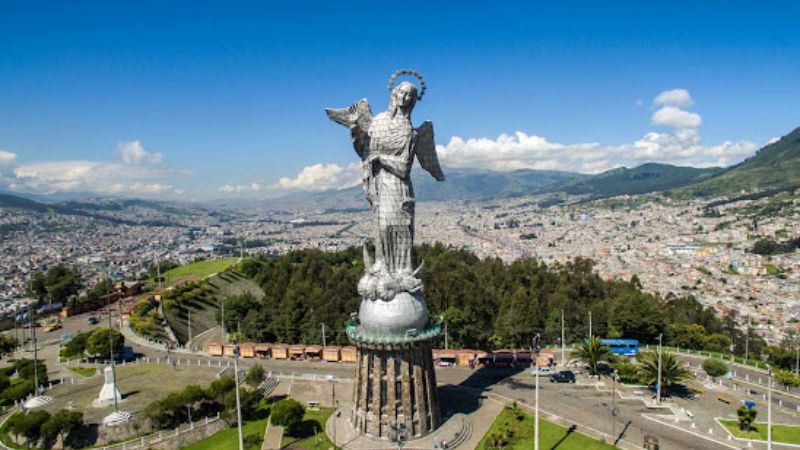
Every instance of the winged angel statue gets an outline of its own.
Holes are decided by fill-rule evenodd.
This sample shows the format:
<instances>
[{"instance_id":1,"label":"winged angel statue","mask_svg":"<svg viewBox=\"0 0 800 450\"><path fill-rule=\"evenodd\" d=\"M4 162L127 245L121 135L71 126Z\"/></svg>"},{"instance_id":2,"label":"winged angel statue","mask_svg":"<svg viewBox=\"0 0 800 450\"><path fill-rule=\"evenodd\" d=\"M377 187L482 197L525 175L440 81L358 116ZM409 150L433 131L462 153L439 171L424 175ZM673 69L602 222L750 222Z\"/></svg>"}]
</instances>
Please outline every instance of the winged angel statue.
<instances>
[{"instance_id":1,"label":"winged angel statue","mask_svg":"<svg viewBox=\"0 0 800 450\"><path fill-rule=\"evenodd\" d=\"M413 245L415 201L410 175L415 155L423 168L439 181L444 181L445 177L440 167L436 153L432 123L427 121L417 128L412 127L411 114L416 102L421 100L426 90L424 79L418 72L411 70L401 70L394 73L389 80L390 101L388 110L373 117L368 101L363 99L346 109L325 109L330 120L350 128L353 146L363 163L363 184L365 195L372 208L377 228L375 235L375 259L371 257L365 245L364 250L365 274L359 282L358 289L363 298L373 300L377 299L390 300L399 292L418 292L422 290L422 282L417 276L422 266L412 269L411 250ZM420 90L412 83L405 81L395 85L396 78L402 75L411 75L419 80Z\"/></svg>"}]
</instances>

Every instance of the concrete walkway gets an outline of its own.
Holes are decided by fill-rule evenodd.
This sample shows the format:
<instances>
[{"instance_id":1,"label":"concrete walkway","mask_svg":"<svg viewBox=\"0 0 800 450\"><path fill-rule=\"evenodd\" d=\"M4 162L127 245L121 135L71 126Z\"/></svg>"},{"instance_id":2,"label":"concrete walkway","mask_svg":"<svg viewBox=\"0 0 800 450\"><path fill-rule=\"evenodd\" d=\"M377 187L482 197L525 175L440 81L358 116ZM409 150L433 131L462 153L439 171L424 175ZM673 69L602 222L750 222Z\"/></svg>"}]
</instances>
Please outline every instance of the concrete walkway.
<instances>
[{"instance_id":1,"label":"concrete walkway","mask_svg":"<svg viewBox=\"0 0 800 450\"><path fill-rule=\"evenodd\" d=\"M472 414L470 418L472 423L472 430L470 438L466 441L459 447L466 449L477 449L479 443L492 425L497 417L504 407L502 403L492 399L485 399L477 411Z\"/></svg>"},{"instance_id":2,"label":"concrete walkway","mask_svg":"<svg viewBox=\"0 0 800 450\"><path fill-rule=\"evenodd\" d=\"M268 420L267 426L265 431L264 440L262 446L262 450L278 450L281 448L281 444L283 433L283 427L279 426L275 426L271 425Z\"/></svg>"}]
</instances>

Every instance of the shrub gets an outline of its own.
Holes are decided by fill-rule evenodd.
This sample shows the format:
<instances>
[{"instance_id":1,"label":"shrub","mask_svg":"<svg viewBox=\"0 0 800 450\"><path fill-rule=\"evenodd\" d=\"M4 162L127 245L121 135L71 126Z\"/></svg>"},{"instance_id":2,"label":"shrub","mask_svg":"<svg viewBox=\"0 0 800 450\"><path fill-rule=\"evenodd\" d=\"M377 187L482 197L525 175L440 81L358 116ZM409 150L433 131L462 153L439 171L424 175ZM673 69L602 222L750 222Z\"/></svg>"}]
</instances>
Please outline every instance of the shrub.
<instances>
[{"instance_id":1,"label":"shrub","mask_svg":"<svg viewBox=\"0 0 800 450\"><path fill-rule=\"evenodd\" d=\"M25 380L5 389L0 395L0 399L2 399L3 403L13 403L23 399L34 392L34 381L32 380Z\"/></svg>"},{"instance_id":2,"label":"shrub","mask_svg":"<svg viewBox=\"0 0 800 450\"><path fill-rule=\"evenodd\" d=\"M256 387L264 381L265 377L265 372L263 367L259 364L255 364L248 370L245 382L252 387Z\"/></svg>"},{"instance_id":3,"label":"shrub","mask_svg":"<svg viewBox=\"0 0 800 450\"><path fill-rule=\"evenodd\" d=\"M702 365L703 370L710 376L714 378L722 376L728 373L728 366L722 361L718 359L714 358L705 359Z\"/></svg>"},{"instance_id":4,"label":"shrub","mask_svg":"<svg viewBox=\"0 0 800 450\"><path fill-rule=\"evenodd\" d=\"M104 327L95 329L90 335L86 344L86 350L89 354L102 357L103 356L109 355L111 349L109 347L109 340L111 340L114 354L121 354L124 346L124 336L116 329ZM109 338L109 332L111 334L111 338Z\"/></svg>"},{"instance_id":5,"label":"shrub","mask_svg":"<svg viewBox=\"0 0 800 450\"><path fill-rule=\"evenodd\" d=\"M775 381L787 387L796 387L800 386L800 377L795 373L791 371L777 369L774 373Z\"/></svg>"},{"instance_id":6,"label":"shrub","mask_svg":"<svg viewBox=\"0 0 800 450\"><path fill-rule=\"evenodd\" d=\"M76 335L62 346L61 356L66 358L77 357L82 357L85 353L87 342L92 332L83 332Z\"/></svg>"},{"instance_id":7,"label":"shrub","mask_svg":"<svg viewBox=\"0 0 800 450\"><path fill-rule=\"evenodd\" d=\"M35 367L33 361L34 360L24 359L20 359L15 362L16 369L20 378L33 381L36 375L40 384L45 382L48 380L47 369L46 365L39 360Z\"/></svg>"},{"instance_id":8,"label":"shrub","mask_svg":"<svg viewBox=\"0 0 800 450\"><path fill-rule=\"evenodd\" d=\"M737 412L738 419L739 425L739 429L745 431L749 431L752 429L752 425L755 421L757 415L757 411L743 405L738 407Z\"/></svg>"},{"instance_id":9,"label":"shrub","mask_svg":"<svg viewBox=\"0 0 800 450\"><path fill-rule=\"evenodd\" d=\"M290 434L302 420L305 413L305 409L303 405L294 399L288 398L278 402L273 406L270 420L272 424L285 427Z\"/></svg>"}]
</instances>

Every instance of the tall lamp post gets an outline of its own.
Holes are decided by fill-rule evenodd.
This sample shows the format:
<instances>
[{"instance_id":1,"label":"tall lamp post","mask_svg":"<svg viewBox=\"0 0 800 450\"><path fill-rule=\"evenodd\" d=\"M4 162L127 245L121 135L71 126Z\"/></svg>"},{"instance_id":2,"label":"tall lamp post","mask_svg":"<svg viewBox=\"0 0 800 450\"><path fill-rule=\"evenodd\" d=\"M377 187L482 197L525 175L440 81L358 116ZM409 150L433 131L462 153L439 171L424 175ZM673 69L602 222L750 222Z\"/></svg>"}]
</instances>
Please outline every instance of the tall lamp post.
<instances>
[{"instance_id":1,"label":"tall lamp post","mask_svg":"<svg viewBox=\"0 0 800 450\"><path fill-rule=\"evenodd\" d=\"M663 334L659 334L658 357L658 377L656 389L656 399L658 404L661 404L661 394L662 372L662 344Z\"/></svg>"},{"instance_id":2,"label":"tall lamp post","mask_svg":"<svg viewBox=\"0 0 800 450\"><path fill-rule=\"evenodd\" d=\"M533 348L535 352L535 410L534 433L534 450L539 450L539 364L540 342L540 335L538 332L533 340Z\"/></svg>"},{"instance_id":3,"label":"tall lamp post","mask_svg":"<svg viewBox=\"0 0 800 450\"><path fill-rule=\"evenodd\" d=\"M32 337L34 358L34 396L39 396L38 370L38 357L37 352L36 331L33 325L33 315L34 311L30 308L29 304L29 308L30 328L32 333Z\"/></svg>"},{"instance_id":4,"label":"tall lamp post","mask_svg":"<svg viewBox=\"0 0 800 450\"><path fill-rule=\"evenodd\" d=\"M768 427L767 432L767 449L772 450L772 381L772 369L770 365L767 365L768 375L768 388L767 411L767 422Z\"/></svg>"},{"instance_id":5,"label":"tall lamp post","mask_svg":"<svg viewBox=\"0 0 800 450\"><path fill-rule=\"evenodd\" d=\"M617 413L616 402L616 379L618 373L616 369L611 373L612 379L612 408L611 412L612 428L612 445L615 445L616 441L616 417Z\"/></svg>"},{"instance_id":6,"label":"tall lamp post","mask_svg":"<svg viewBox=\"0 0 800 450\"><path fill-rule=\"evenodd\" d=\"M232 341L233 348L234 370L235 387L236 397L237 421L239 450L244 450L242 420L240 398L238 360L239 349L238 346L238 338L234 338Z\"/></svg>"},{"instance_id":7,"label":"tall lamp post","mask_svg":"<svg viewBox=\"0 0 800 450\"><path fill-rule=\"evenodd\" d=\"M116 390L116 382L115 367L113 351L114 351L113 340L113 332L111 315L111 311L112 307L111 299L109 296L108 309L109 335L109 357L112 376L113 384ZM117 397L115 391L113 396L114 400L114 409L115 413L119 413ZM124 294L124 285L119 288L119 293L120 299Z\"/></svg>"}]
</instances>

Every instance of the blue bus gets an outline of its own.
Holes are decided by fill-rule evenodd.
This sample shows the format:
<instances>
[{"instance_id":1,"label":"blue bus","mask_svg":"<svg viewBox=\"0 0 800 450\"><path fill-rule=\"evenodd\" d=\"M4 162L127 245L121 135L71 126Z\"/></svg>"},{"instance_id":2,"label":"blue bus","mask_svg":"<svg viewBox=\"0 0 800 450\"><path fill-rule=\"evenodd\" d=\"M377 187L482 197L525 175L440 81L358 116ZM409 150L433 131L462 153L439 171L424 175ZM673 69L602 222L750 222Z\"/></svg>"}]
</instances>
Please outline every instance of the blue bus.
<instances>
[{"instance_id":1,"label":"blue bus","mask_svg":"<svg viewBox=\"0 0 800 450\"><path fill-rule=\"evenodd\" d=\"M600 339L601 344L608 346L611 352L615 354L627 356L636 356L639 350L639 344L638 340L632 339Z\"/></svg>"}]
</instances>

